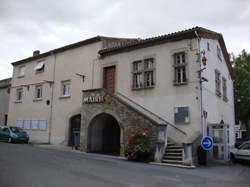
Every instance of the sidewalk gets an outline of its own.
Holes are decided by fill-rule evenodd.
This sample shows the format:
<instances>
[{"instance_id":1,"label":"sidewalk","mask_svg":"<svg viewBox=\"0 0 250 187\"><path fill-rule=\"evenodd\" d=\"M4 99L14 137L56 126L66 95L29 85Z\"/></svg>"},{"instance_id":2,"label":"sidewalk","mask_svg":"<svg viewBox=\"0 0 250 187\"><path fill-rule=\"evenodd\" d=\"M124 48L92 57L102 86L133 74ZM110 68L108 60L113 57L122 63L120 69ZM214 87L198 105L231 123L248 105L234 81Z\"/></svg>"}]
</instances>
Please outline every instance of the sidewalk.
<instances>
[{"instance_id":1,"label":"sidewalk","mask_svg":"<svg viewBox=\"0 0 250 187\"><path fill-rule=\"evenodd\" d=\"M78 149L79 150L75 150L75 148L72 149L72 147L63 145L59 145L45 144L31 144L32 146L44 148L59 150L68 152L72 152L81 154L90 155L106 158L111 158L123 160L126 160L126 158L121 156L105 155L104 154L92 153L83 152Z\"/></svg>"}]
</instances>

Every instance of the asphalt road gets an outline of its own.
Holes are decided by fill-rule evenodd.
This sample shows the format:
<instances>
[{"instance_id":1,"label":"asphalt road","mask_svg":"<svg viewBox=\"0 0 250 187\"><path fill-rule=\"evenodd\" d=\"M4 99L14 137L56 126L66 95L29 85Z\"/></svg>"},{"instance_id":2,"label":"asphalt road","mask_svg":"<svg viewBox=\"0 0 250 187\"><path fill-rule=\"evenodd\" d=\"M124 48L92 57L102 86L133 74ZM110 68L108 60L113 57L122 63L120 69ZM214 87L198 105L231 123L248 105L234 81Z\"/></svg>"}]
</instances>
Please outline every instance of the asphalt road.
<instances>
[{"instance_id":1,"label":"asphalt road","mask_svg":"<svg viewBox=\"0 0 250 187\"><path fill-rule=\"evenodd\" d=\"M37 147L36 146L20 144L10 144L0 142L0 187L79 187L106 187L126 187L147 187L151 186L164 187L168 187L172 186L177 187L203 187L207 186L216 187L229 187L233 186L242 187L250 187L250 166L237 165L227 166L214 166L191 169L186 169L138 163L129 162L125 160L110 158L106 156L73 152L61 150Z\"/></svg>"}]
</instances>

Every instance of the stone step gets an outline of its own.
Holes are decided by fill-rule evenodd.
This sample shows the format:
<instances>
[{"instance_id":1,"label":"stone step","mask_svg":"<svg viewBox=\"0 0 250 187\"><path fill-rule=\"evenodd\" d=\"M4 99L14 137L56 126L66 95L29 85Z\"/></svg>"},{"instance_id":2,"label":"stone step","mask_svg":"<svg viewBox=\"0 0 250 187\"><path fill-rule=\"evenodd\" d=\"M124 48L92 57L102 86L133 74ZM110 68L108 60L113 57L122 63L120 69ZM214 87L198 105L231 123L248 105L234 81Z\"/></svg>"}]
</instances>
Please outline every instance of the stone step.
<instances>
[{"instance_id":1,"label":"stone step","mask_svg":"<svg viewBox=\"0 0 250 187\"><path fill-rule=\"evenodd\" d=\"M173 152L171 153L172 152L168 152L163 155L165 156L182 156L182 153L177 153Z\"/></svg>"},{"instance_id":2,"label":"stone step","mask_svg":"<svg viewBox=\"0 0 250 187\"><path fill-rule=\"evenodd\" d=\"M172 152L178 153L182 153L183 149L166 149L165 153L174 153Z\"/></svg>"},{"instance_id":3,"label":"stone step","mask_svg":"<svg viewBox=\"0 0 250 187\"><path fill-rule=\"evenodd\" d=\"M177 146L169 146L171 147L167 147L166 150L177 149L181 149L182 151L183 147Z\"/></svg>"},{"instance_id":4,"label":"stone step","mask_svg":"<svg viewBox=\"0 0 250 187\"><path fill-rule=\"evenodd\" d=\"M166 160L182 160L182 156L164 156L163 159Z\"/></svg>"},{"instance_id":5,"label":"stone step","mask_svg":"<svg viewBox=\"0 0 250 187\"><path fill-rule=\"evenodd\" d=\"M183 164L183 161L181 160L173 160L163 159L162 162L165 163L178 164Z\"/></svg>"}]
</instances>

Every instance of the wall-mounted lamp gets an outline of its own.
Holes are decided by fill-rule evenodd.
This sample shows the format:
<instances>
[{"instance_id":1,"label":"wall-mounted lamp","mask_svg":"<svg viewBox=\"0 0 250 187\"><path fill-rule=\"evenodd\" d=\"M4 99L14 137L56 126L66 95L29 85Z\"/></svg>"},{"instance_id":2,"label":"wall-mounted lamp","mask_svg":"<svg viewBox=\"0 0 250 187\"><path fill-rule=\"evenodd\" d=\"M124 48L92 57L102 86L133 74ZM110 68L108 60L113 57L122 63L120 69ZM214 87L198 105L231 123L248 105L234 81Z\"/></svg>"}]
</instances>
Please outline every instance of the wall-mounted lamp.
<instances>
[{"instance_id":1,"label":"wall-mounted lamp","mask_svg":"<svg viewBox=\"0 0 250 187\"><path fill-rule=\"evenodd\" d=\"M23 86L27 88L27 91L29 91L30 85L25 85Z\"/></svg>"},{"instance_id":2,"label":"wall-mounted lamp","mask_svg":"<svg viewBox=\"0 0 250 187\"><path fill-rule=\"evenodd\" d=\"M86 76L82 74L76 73L76 75L80 76L82 78L82 82L84 82Z\"/></svg>"},{"instance_id":3,"label":"wall-mounted lamp","mask_svg":"<svg viewBox=\"0 0 250 187\"><path fill-rule=\"evenodd\" d=\"M204 50L200 52L202 56L201 63L202 61L203 66L206 66L207 64L207 59L205 55L205 51Z\"/></svg>"},{"instance_id":4,"label":"wall-mounted lamp","mask_svg":"<svg viewBox=\"0 0 250 187\"><path fill-rule=\"evenodd\" d=\"M42 81L50 84L50 88L54 82L55 81L46 80L44 80Z\"/></svg>"}]
</instances>

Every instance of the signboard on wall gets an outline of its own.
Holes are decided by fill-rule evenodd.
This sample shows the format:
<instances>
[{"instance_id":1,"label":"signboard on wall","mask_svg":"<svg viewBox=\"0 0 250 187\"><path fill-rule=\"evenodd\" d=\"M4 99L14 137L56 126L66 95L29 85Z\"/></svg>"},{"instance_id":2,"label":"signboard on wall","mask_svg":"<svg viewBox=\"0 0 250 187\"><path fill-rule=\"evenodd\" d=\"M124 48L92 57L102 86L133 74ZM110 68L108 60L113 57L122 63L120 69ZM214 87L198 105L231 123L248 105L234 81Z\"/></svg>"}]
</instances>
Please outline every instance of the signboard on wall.
<instances>
[{"instance_id":1,"label":"signboard on wall","mask_svg":"<svg viewBox=\"0 0 250 187\"><path fill-rule=\"evenodd\" d=\"M102 103L106 100L105 99L103 95L94 95L96 96L91 96L83 97L83 103L85 104L98 103Z\"/></svg>"}]
</instances>

